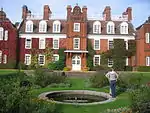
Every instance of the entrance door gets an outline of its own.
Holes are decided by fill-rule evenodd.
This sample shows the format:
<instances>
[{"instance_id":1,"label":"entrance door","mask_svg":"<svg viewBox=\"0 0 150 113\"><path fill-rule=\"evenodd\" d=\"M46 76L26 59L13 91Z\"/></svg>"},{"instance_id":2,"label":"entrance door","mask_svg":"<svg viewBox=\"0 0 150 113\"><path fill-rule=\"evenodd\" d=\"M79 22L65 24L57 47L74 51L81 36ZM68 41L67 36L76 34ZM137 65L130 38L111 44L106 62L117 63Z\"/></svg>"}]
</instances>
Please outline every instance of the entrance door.
<instances>
[{"instance_id":1,"label":"entrance door","mask_svg":"<svg viewBox=\"0 0 150 113\"><path fill-rule=\"evenodd\" d=\"M77 55L74 55L72 58L72 70L76 71L80 71L81 69L81 57Z\"/></svg>"}]
</instances>

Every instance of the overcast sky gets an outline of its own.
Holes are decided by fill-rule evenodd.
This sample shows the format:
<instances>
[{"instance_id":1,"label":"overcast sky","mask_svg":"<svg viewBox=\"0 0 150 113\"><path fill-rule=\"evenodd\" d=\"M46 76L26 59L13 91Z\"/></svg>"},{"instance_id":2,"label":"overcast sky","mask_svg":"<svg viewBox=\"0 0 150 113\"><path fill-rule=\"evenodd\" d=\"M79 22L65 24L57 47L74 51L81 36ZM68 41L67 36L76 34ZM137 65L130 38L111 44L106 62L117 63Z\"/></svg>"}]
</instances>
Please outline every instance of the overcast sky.
<instances>
[{"instance_id":1,"label":"overcast sky","mask_svg":"<svg viewBox=\"0 0 150 113\"><path fill-rule=\"evenodd\" d=\"M132 7L132 11L133 17L132 23L133 23L135 27L137 27L143 23L150 15L150 0L0 0L0 7L3 7L3 9L6 13L8 18L14 23L17 21L20 22L21 20L22 11L22 7L23 5L27 5L28 8L33 14L42 15L43 11L43 7L45 4L49 5L54 17L57 18L66 18L66 9L67 5L72 5L72 7L76 5L77 2L78 4L78 5L82 7L82 6L86 5L88 9L88 15L89 17L94 16L98 18L98 17L102 16L102 13L105 7L106 6L110 6L111 8L112 15L121 15L124 10L125 12L127 7Z\"/></svg>"}]
</instances>

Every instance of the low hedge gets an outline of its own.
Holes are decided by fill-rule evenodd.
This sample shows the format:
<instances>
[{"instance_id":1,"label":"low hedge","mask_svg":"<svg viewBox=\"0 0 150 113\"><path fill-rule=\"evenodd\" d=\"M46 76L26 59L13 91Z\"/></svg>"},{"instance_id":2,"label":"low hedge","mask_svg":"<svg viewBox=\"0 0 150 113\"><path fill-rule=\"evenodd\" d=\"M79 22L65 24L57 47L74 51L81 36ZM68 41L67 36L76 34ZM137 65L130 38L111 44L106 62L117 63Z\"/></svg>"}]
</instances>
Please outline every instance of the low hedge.
<instances>
[{"instance_id":1,"label":"low hedge","mask_svg":"<svg viewBox=\"0 0 150 113\"><path fill-rule=\"evenodd\" d=\"M137 71L144 72L150 72L150 66L139 66L138 68L137 66Z\"/></svg>"}]
</instances>

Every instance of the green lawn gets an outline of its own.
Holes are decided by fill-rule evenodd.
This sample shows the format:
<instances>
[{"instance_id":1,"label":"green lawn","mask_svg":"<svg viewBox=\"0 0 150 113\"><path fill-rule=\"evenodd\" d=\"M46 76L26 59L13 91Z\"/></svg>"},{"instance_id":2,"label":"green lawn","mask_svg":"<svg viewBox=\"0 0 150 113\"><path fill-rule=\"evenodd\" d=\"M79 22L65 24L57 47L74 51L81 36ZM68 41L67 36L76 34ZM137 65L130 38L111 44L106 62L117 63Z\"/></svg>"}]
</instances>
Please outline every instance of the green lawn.
<instances>
[{"instance_id":1,"label":"green lawn","mask_svg":"<svg viewBox=\"0 0 150 113\"><path fill-rule=\"evenodd\" d=\"M13 73L17 73L19 71L16 69L0 69L0 75L4 75Z\"/></svg>"}]
</instances>

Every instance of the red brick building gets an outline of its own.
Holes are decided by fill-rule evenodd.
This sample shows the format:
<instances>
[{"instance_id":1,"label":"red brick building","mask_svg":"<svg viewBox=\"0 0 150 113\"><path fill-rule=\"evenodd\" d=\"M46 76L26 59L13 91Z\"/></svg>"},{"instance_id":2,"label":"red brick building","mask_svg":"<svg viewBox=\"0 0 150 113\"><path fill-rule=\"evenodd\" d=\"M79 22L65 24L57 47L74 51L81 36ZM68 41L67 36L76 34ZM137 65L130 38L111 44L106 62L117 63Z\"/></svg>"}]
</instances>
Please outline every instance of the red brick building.
<instances>
[{"instance_id":1,"label":"red brick building","mask_svg":"<svg viewBox=\"0 0 150 113\"><path fill-rule=\"evenodd\" d=\"M72 8L71 5L67 6L67 15L66 19L54 19L51 14L53 14L48 5L45 5L43 15L42 17L38 17L32 14L30 10L28 10L27 6L23 6L22 11L22 18L23 20L20 26L19 34L20 44L20 61L25 63L27 65L31 65L32 57L31 52L32 48L36 48L39 50L39 54L38 61L40 65L45 65L46 63L44 52L48 42L50 48L51 48L55 51L53 55L54 60L58 60L59 56L57 50L61 48L65 48L66 58L66 66L74 70L82 70L87 67L86 63L88 52L87 48L88 46L87 41L90 40L92 44L93 48L96 52L93 58L93 65L100 65L101 63L100 53L108 50L113 47L113 39L124 39L126 42L126 47L128 50L128 40L135 40L135 32L132 23L131 24L132 18L132 11L131 7L128 7L127 10L118 16L111 16L111 8L107 5L102 14L102 16L97 19L88 17L88 10L86 6L83 6L81 9L78 5ZM131 59L126 59L126 65L133 65ZM110 68L113 64L112 59L108 59L108 65Z\"/></svg>"},{"instance_id":2,"label":"red brick building","mask_svg":"<svg viewBox=\"0 0 150 113\"><path fill-rule=\"evenodd\" d=\"M4 12L2 8L0 11L0 68L14 68L16 67L17 59L17 49L16 51L17 43L17 30L16 28L7 17L5 12Z\"/></svg>"},{"instance_id":3,"label":"red brick building","mask_svg":"<svg viewBox=\"0 0 150 113\"><path fill-rule=\"evenodd\" d=\"M141 25L137 28L136 27L137 32L136 43L137 47L136 45L136 65L139 66L150 66L150 17L148 17L148 20L147 20Z\"/></svg>"}]
</instances>

